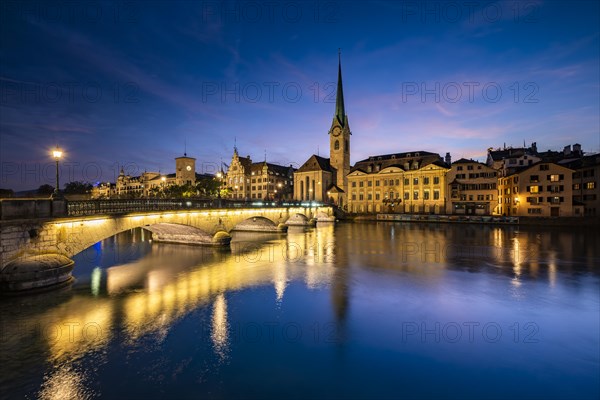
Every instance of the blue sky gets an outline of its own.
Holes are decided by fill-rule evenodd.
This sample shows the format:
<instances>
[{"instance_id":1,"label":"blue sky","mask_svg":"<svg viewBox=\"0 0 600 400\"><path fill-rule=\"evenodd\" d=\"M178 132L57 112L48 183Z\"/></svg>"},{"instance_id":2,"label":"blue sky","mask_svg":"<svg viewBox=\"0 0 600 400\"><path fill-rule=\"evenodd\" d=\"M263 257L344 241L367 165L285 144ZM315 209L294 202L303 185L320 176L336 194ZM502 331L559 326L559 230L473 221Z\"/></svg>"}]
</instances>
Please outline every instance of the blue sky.
<instances>
[{"instance_id":1,"label":"blue sky","mask_svg":"<svg viewBox=\"0 0 600 400\"><path fill-rule=\"evenodd\" d=\"M484 159L487 148L537 142L539 150L560 149L567 144L580 143L587 152L600 152L600 9L597 1L438 2L394 1L354 2L350 1L230 2L26 2L2 1L0 36L0 186L20 190L54 182L49 150L57 144L65 150L62 179L113 180L117 165L125 164L128 173L152 170L174 172L174 157L182 155L187 141L187 154L197 158L197 172L212 172L221 159L229 163L235 139L240 153L271 162L300 165L313 153L328 154L328 131L333 115L338 51L341 47L345 102L352 132L351 163L375 154L421 150L452 154L454 161L462 157Z\"/></svg>"}]
</instances>

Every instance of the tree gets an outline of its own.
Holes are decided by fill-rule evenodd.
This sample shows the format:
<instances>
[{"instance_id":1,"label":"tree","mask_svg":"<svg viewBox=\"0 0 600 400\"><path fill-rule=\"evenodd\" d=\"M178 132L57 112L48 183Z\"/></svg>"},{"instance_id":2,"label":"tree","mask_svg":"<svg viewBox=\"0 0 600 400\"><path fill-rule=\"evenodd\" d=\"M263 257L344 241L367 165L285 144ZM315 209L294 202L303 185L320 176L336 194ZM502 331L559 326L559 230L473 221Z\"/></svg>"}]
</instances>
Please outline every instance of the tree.
<instances>
[{"instance_id":1,"label":"tree","mask_svg":"<svg viewBox=\"0 0 600 400\"><path fill-rule=\"evenodd\" d=\"M220 182L216 179L207 177L205 178L198 179L196 185L196 189L201 196L213 198L217 197L219 192L220 186Z\"/></svg>"},{"instance_id":2,"label":"tree","mask_svg":"<svg viewBox=\"0 0 600 400\"><path fill-rule=\"evenodd\" d=\"M66 194L86 194L91 192L92 188L92 184L88 182L74 181L72 182L67 183L63 186L65 187L64 192Z\"/></svg>"},{"instance_id":3,"label":"tree","mask_svg":"<svg viewBox=\"0 0 600 400\"><path fill-rule=\"evenodd\" d=\"M55 189L54 187L48 184L43 184L38 188L37 193L39 195L49 195L53 193Z\"/></svg>"},{"instance_id":4,"label":"tree","mask_svg":"<svg viewBox=\"0 0 600 400\"><path fill-rule=\"evenodd\" d=\"M0 198L9 198L14 196L14 191L11 189L6 189L0 188Z\"/></svg>"}]
</instances>

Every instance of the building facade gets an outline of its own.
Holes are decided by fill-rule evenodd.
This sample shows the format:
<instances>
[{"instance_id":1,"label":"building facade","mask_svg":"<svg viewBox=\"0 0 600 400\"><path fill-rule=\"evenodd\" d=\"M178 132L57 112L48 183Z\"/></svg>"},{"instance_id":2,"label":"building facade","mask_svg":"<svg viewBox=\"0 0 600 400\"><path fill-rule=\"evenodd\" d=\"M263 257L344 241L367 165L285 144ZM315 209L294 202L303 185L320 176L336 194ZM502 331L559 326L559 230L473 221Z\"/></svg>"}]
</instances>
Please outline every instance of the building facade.
<instances>
[{"instance_id":1,"label":"building facade","mask_svg":"<svg viewBox=\"0 0 600 400\"><path fill-rule=\"evenodd\" d=\"M573 201L583 205L585 216L597 217L600 216L600 153L587 156L583 156L576 160L570 161L562 165L576 170L573 174Z\"/></svg>"},{"instance_id":2,"label":"building facade","mask_svg":"<svg viewBox=\"0 0 600 400\"><path fill-rule=\"evenodd\" d=\"M228 198L249 201L267 200L270 201L291 200L294 192L294 182L293 175L295 170L291 166L283 166L271 163L263 162L253 163L250 156L244 157L240 157L236 148L234 148L234 153L228 170L224 178L224 184L229 192Z\"/></svg>"},{"instance_id":3,"label":"building facade","mask_svg":"<svg viewBox=\"0 0 600 400\"><path fill-rule=\"evenodd\" d=\"M195 171L195 159L184 154L184 156L175 158L176 173L162 174L159 172L150 172L146 171L138 176L127 175L122 167L115 183L105 182L100 182L92 188L92 198L129 198L152 197L159 195L160 191L172 185L184 185L195 186L198 174Z\"/></svg>"},{"instance_id":4,"label":"building facade","mask_svg":"<svg viewBox=\"0 0 600 400\"><path fill-rule=\"evenodd\" d=\"M301 201L313 201L327 203L335 203L333 190L335 187L334 180L336 175L334 170L330 164L329 159L321 157L316 155L312 155L294 174L294 199Z\"/></svg>"},{"instance_id":5,"label":"building facade","mask_svg":"<svg viewBox=\"0 0 600 400\"><path fill-rule=\"evenodd\" d=\"M485 164L472 160L468 160L463 158L453 163L446 175L447 189L449 195L446 205L446 213L450 214L473 215L487 215L498 214L498 193L497 189L498 177L498 172Z\"/></svg>"},{"instance_id":6,"label":"building facade","mask_svg":"<svg viewBox=\"0 0 600 400\"><path fill-rule=\"evenodd\" d=\"M354 213L377 213L382 212L443 214L446 208L446 184L445 175L449 168L442 160L438 154L422 151L402 153L374 156L356 163L348 176L349 192L348 211Z\"/></svg>"},{"instance_id":7,"label":"building facade","mask_svg":"<svg viewBox=\"0 0 600 400\"><path fill-rule=\"evenodd\" d=\"M548 217L581 216L583 207L573 205L573 170L551 162L540 162L508 176L498 178L498 214L508 216L539 216Z\"/></svg>"}]
</instances>

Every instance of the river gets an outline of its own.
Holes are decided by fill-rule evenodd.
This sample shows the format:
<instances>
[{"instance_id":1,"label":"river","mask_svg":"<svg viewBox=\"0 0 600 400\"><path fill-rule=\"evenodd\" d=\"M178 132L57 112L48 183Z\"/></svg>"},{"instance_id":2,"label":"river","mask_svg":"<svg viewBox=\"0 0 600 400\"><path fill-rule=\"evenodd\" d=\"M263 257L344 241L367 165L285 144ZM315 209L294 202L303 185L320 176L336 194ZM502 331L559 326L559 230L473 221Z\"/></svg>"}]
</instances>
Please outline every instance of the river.
<instances>
[{"instance_id":1,"label":"river","mask_svg":"<svg viewBox=\"0 0 600 400\"><path fill-rule=\"evenodd\" d=\"M0 298L0 397L13 398L69 399L74 398L300 398L591 399L600 398L600 234L594 230L445 224L373 223L326 224L311 228L291 228L287 234L234 233L231 248L219 249L152 242L150 233L139 229L119 234L96 244L75 257L74 284L69 288L33 296Z\"/></svg>"}]
</instances>

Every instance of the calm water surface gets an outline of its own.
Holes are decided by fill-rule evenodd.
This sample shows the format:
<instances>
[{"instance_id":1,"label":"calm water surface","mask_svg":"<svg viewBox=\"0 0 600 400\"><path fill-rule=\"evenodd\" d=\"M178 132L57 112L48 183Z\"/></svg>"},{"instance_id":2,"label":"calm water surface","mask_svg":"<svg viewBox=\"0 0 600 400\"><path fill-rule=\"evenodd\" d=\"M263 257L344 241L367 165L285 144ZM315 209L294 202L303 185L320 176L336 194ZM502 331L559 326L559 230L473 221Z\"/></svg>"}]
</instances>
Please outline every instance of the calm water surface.
<instances>
[{"instance_id":1,"label":"calm water surface","mask_svg":"<svg viewBox=\"0 0 600 400\"><path fill-rule=\"evenodd\" d=\"M310 229L291 229L287 235L236 233L230 250L152 243L150 234L140 230L128 231L101 242L76 256L76 283L66 290L23 298L0 299L0 396L8 398L175 398L304 398L309 397L376 398L480 398L596 399L600 396L600 234L591 230L451 225L365 223L326 225Z\"/></svg>"}]
</instances>

